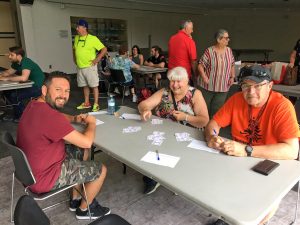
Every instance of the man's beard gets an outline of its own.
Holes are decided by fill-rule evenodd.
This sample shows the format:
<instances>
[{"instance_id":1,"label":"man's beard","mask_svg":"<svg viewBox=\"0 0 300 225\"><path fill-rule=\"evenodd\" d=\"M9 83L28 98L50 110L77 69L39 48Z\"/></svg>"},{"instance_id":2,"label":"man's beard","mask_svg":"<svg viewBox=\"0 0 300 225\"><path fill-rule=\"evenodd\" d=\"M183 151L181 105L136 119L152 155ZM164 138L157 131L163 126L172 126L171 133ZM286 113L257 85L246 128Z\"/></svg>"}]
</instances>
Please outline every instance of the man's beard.
<instances>
[{"instance_id":1,"label":"man's beard","mask_svg":"<svg viewBox=\"0 0 300 225\"><path fill-rule=\"evenodd\" d=\"M46 94L45 99L46 103L54 109L58 110L62 109L67 102L67 99L65 98L58 97L54 99L56 100L54 101L53 102L49 94ZM55 101L57 100L57 99L61 99L65 100L65 104L61 105L63 106L57 105L56 105Z\"/></svg>"}]
</instances>

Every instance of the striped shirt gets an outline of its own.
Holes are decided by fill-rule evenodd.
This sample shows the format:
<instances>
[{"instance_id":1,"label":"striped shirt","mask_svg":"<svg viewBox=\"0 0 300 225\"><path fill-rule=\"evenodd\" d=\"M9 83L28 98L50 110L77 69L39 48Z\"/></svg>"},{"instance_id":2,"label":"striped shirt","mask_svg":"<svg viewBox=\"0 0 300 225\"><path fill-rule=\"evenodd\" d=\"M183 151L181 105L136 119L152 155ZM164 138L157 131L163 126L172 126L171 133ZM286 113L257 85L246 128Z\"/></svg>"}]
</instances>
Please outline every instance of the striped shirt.
<instances>
[{"instance_id":1,"label":"striped shirt","mask_svg":"<svg viewBox=\"0 0 300 225\"><path fill-rule=\"evenodd\" d=\"M210 46L212 47L207 48L204 53L199 62L204 68L204 70L209 79L209 83L205 84L201 78L200 81L200 86L205 89L209 91L220 92L226 92L228 91L230 87L229 82L231 69L234 64L234 57L232 51L229 47L226 47L225 53L223 54L219 54L214 50L214 46Z\"/></svg>"}]
</instances>

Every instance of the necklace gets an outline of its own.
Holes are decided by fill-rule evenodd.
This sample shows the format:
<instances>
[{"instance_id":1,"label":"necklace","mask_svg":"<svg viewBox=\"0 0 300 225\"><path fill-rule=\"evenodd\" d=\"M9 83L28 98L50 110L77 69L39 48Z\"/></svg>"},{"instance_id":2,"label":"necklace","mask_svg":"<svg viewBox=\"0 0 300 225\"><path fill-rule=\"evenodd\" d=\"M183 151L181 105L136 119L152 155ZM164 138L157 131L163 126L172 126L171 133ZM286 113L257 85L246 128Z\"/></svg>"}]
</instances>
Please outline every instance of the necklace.
<instances>
[{"instance_id":1,"label":"necklace","mask_svg":"<svg viewBox=\"0 0 300 225\"><path fill-rule=\"evenodd\" d=\"M248 107L248 119L249 123L248 124L248 128L243 131L245 132L239 132L242 134L246 134L246 138L250 141L248 141L248 145L252 146L253 142L258 142L258 140L260 140L262 135L260 133L259 123L263 113L264 113L266 107L271 93L270 94L266 102L260 109L256 118L252 117L252 108L249 104Z\"/></svg>"}]
</instances>

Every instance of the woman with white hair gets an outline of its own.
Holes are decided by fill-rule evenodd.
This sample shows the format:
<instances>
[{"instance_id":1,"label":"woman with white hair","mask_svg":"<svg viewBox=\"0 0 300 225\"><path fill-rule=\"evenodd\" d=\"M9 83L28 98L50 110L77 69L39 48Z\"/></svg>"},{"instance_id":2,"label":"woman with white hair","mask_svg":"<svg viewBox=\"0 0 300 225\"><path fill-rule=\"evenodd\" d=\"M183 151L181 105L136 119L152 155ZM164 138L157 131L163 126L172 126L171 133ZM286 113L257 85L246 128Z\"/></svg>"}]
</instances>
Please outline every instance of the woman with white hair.
<instances>
[{"instance_id":1,"label":"woman with white hair","mask_svg":"<svg viewBox=\"0 0 300 225\"><path fill-rule=\"evenodd\" d=\"M138 105L138 109L140 113L143 120L145 121L151 117L153 108L156 115L163 118L169 118L175 121L187 123L194 127L199 128L205 127L209 120L207 107L204 99L201 92L193 87L189 86L188 81L189 83L188 75L186 69L182 67L176 67L168 72L168 78L170 82L169 88L165 88L161 89L155 93L150 97L142 102Z\"/></svg>"},{"instance_id":2,"label":"woman with white hair","mask_svg":"<svg viewBox=\"0 0 300 225\"><path fill-rule=\"evenodd\" d=\"M162 118L168 118L183 124L188 124L193 127L200 128L204 127L208 123L209 119L207 107L204 99L201 92L193 87L189 86L188 82L189 82L188 74L185 68L181 67L176 67L168 71L168 78L170 82L169 88L163 88L155 93L150 97L142 102L138 105L138 109L141 115L141 118L145 121L151 117L153 108L156 115ZM153 180L145 176L144 175L143 180L145 184L144 194L150 194L154 192L160 185L160 184Z\"/></svg>"},{"instance_id":3,"label":"woman with white hair","mask_svg":"<svg viewBox=\"0 0 300 225\"><path fill-rule=\"evenodd\" d=\"M206 49L198 64L198 70L201 77L200 82L200 86L199 88L203 94L204 98L206 102L209 113L210 120L214 115L224 103L225 101L230 87L234 81L235 76L234 63L234 57L232 51L228 46L229 40L230 40L228 31L221 29L216 32L215 37L215 44L212 46Z\"/></svg>"}]
</instances>

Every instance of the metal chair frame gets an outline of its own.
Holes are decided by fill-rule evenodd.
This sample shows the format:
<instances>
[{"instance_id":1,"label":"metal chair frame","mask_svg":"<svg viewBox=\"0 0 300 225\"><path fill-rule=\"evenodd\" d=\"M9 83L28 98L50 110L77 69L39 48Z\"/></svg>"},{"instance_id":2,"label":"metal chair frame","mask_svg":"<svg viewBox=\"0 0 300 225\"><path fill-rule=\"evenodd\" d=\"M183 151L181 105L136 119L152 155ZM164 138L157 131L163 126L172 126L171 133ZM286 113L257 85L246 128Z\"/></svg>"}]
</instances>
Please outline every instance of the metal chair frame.
<instances>
[{"instance_id":1,"label":"metal chair frame","mask_svg":"<svg viewBox=\"0 0 300 225\"><path fill-rule=\"evenodd\" d=\"M11 222L14 222L13 219L14 192L15 178L23 184L25 193L33 198L38 201L42 201L47 199L55 195L72 188L78 184L74 184L65 186L56 190L41 194L34 193L29 190L30 186L36 183L36 181L31 169L30 165L24 152L19 148L15 144L14 140L9 132L4 132L1 141L9 150L11 154L15 166L15 170L12 175L11 198L11 205L10 209L11 213ZM89 205L87 198L85 186L86 185L82 184L83 188L84 195L78 191L82 197L87 203L89 215L91 221L91 217ZM67 201L68 199L59 202L50 206L44 208L43 210L47 210L60 204Z\"/></svg>"}]
</instances>

